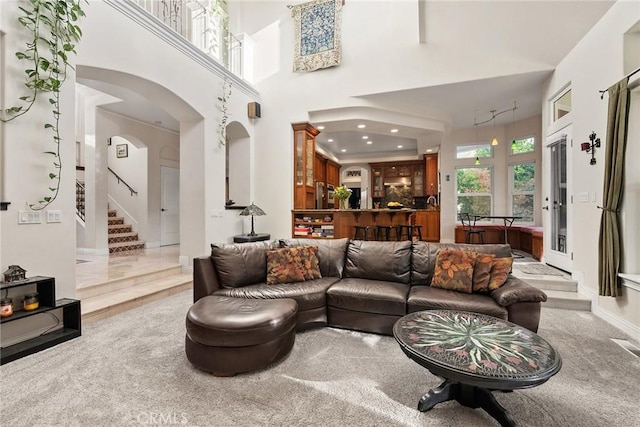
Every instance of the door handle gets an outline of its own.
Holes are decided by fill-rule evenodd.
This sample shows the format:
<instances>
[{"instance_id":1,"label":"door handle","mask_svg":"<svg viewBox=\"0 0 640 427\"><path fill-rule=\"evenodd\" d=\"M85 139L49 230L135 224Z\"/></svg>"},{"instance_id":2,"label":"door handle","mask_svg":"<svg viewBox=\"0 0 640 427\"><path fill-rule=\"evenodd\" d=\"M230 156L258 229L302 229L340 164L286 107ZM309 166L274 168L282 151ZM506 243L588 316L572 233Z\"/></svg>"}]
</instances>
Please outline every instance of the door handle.
<instances>
[{"instance_id":1,"label":"door handle","mask_svg":"<svg viewBox=\"0 0 640 427\"><path fill-rule=\"evenodd\" d=\"M162 209L161 207L161 212L163 212L167 210L163 208Z\"/></svg>"},{"instance_id":2,"label":"door handle","mask_svg":"<svg viewBox=\"0 0 640 427\"><path fill-rule=\"evenodd\" d=\"M549 210L549 206L545 206L543 207L541 208L548 211Z\"/></svg>"}]
</instances>

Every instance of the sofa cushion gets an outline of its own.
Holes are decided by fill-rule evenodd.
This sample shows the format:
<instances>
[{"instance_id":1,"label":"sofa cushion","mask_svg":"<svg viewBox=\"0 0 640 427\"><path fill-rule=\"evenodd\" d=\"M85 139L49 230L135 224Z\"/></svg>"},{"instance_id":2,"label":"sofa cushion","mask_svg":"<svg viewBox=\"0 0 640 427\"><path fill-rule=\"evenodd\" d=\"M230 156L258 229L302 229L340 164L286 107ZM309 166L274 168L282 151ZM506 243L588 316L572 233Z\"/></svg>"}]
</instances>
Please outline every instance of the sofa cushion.
<instances>
[{"instance_id":1,"label":"sofa cushion","mask_svg":"<svg viewBox=\"0 0 640 427\"><path fill-rule=\"evenodd\" d=\"M412 285L430 285L435 265L435 261L438 250L443 249L457 249L466 250L478 253L493 253L497 257L507 257L511 256L511 247L507 244L487 244L483 245L467 244L443 243L437 243L417 242L413 244L412 255L412 264L411 281Z\"/></svg>"},{"instance_id":2,"label":"sofa cushion","mask_svg":"<svg viewBox=\"0 0 640 427\"><path fill-rule=\"evenodd\" d=\"M300 246L306 246L310 245L318 247L317 257L319 262L320 270L322 277L342 277L344 266L347 247L349 240L347 237L340 239L318 239L311 241L308 239L283 239L279 241L281 247L287 246L291 247Z\"/></svg>"},{"instance_id":3,"label":"sofa cushion","mask_svg":"<svg viewBox=\"0 0 640 427\"><path fill-rule=\"evenodd\" d=\"M474 267L473 276L473 291L476 292L482 290L488 289L488 285L491 277L491 272L495 256L494 254L477 254Z\"/></svg>"},{"instance_id":4,"label":"sofa cushion","mask_svg":"<svg viewBox=\"0 0 640 427\"><path fill-rule=\"evenodd\" d=\"M322 277L320 273L317 256L317 246L300 246L274 249L266 252L267 270L267 284L293 283L308 280L318 279Z\"/></svg>"},{"instance_id":5,"label":"sofa cushion","mask_svg":"<svg viewBox=\"0 0 640 427\"><path fill-rule=\"evenodd\" d=\"M410 288L401 283L357 278L346 278L332 285L327 291L327 305L329 306L346 310L377 314L398 315L402 315L406 314L406 299Z\"/></svg>"},{"instance_id":6,"label":"sofa cushion","mask_svg":"<svg viewBox=\"0 0 640 427\"><path fill-rule=\"evenodd\" d=\"M443 249L438 252L436 259L434 272L431 284L432 287L450 290L467 293L472 293L473 287L473 275L476 256L475 252L461 250Z\"/></svg>"},{"instance_id":7,"label":"sofa cushion","mask_svg":"<svg viewBox=\"0 0 640 427\"><path fill-rule=\"evenodd\" d=\"M212 260L216 268L221 285L226 288L231 288L265 282L267 270L266 265L266 251L277 247L277 242L273 241L264 241L262 242L256 242L237 244L229 244L211 245L212 250L211 255Z\"/></svg>"},{"instance_id":8,"label":"sofa cushion","mask_svg":"<svg viewBox=\"0 0 640 427\"><path fill-rule=\"evenodd\" d=\"M488 291L492 291L499 288L506 282L508 275L511 270L513 262L513 257L507 257L505 258L495 258L492 267L491 272L491 276L490 280L488 284Z\"/></svg>"},{"instance_id":9,"label":"sofa cushion","mask_svg":"<svg viewBox=\"0 0 640 427\"><path fill-rule=\"evenodd\" d=\"M490 295L476 294L468 294L425 286L413 286L410 291L407 301L407 312L409 313L417 311L442 309L453 310L466 311L489 315L503 319L507 319L508 315L507 309L500 306Z\"/></svg>"},{"instance_id":10,"label":"sofa cushion","mask_svg":"<svg viewBox=\"0 0 640 427\"><path fill-rule=\"evenodd\" d=\"M393 242L384 242L351 240L347 249L347 256L345 266L345 277L394 282L408 284L410 280L411 252L411 241Z\"/></svg>"},{"instance_id":11,"label":"sofa cushion","mask_svg":"<svg viewBox=\"0 0 640 427\"><path fill-rule=\"evenodd\" d=\"M304 311L312 309L323 308L326 306L326 291L331 285L339 280L338 278L322 278L319 279L295 283L268 285L264 283L235 288L221 289L214 291L211 295L217 295L241 298L260 299L273 299L290 298L296 300L299 311Z\"/></svg>"}]
</instances>

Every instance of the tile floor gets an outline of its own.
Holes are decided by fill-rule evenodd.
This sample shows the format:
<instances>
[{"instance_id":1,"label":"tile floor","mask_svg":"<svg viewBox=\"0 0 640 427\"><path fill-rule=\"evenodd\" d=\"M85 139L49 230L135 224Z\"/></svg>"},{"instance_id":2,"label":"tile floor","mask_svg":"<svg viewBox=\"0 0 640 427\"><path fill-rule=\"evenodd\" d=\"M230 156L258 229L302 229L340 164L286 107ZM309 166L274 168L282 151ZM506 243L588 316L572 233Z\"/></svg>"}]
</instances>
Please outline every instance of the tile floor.
<instances>
[{"instance_id":1,"label":"tile floor","mask_svg":"<svg viewBox=\"0 0 640 427\"><path fill-rule=\"evenodd\" d=\"M156 248L133 251L126 253L106 255L98 255L76 254L76 289L106 282L110 280L119 279L132 275L155 270L159 268L179 265L178 261L179 257L179 245L173 245Z\"/></svg>"}]
</instances>

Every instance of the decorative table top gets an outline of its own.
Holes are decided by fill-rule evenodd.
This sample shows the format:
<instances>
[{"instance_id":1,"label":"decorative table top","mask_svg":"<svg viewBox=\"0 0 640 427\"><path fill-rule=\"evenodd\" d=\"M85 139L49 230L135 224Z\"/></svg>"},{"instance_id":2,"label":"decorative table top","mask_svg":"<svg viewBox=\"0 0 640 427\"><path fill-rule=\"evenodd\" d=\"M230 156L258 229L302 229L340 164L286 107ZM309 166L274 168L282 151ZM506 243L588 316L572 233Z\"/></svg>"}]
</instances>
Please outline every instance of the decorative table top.
<instances>
[{"instance_id":1,"label":"decorative table top","mask_svg":"<svg viewBox=\"0 0 640 427\"><path fill-rule=\"evenodd\" d=\"M561 359L553 347L537 334L525 328L501 319L476 313L447 310L431 310L411 313L397 321L393 328L394 336L407 356L424 366L435 374L463 382L489 388L500 389L509 389L535 386L544 382L561 369Z\"/></svg>"}]
</instances>

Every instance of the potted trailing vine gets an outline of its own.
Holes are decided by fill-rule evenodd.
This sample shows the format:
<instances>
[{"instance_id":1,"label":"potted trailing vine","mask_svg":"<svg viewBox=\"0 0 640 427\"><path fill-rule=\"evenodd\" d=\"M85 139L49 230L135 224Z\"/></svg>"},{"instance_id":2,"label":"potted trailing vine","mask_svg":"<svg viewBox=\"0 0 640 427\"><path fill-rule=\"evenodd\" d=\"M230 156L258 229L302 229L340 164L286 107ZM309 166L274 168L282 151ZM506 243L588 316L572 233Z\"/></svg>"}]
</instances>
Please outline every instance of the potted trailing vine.
<instances>
[{"instance_id":1,"label":"potted trailing vine","mask_svg":"<svg viewBox=\"0 0 640 427\"><path fill-rule=\"evenodd\" d=\"M221 112L221 119L218 127L219 139L219 145L223 147L226 143L226 129L228 122L229 115L228 110L228 101L231 95L232 85L231 81L227 78L225 78L222 87L222 95L217 99L220 103L219 107Z\"/></svg>"},{"instance_id":2,"label":"potted trailing vine","mask_svg":"<svg viewBox=\"0 0 640 427\"><path fill-rule=\"evenodd\" d=\"M26 78L24 85L29 91L26 95L19 97L19 102L1 112L0 118L1 122L10 122L28 113L41 97L48 93L48 102L52 110L52 120L42 125L51 132L54 145L53 149L44 153L49 156L53 156L54 171L49 172L49 195L42 196L38 202L29 204L32 210L42 210L56 199L59 193L62 167L60 152L60 144L62 140L60 134L60 91L66 80L68 68L73 68L69 61L69 55L76 53L75 48L82 38L81 28L77 23L85 14L80 4L80 0L27 0L23 6L18 6L22 13L17 20L30 35L26 41L26 48L15 53L18 59L27 63L24 71Z\"/></svg>"}]
</instances>

